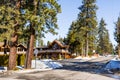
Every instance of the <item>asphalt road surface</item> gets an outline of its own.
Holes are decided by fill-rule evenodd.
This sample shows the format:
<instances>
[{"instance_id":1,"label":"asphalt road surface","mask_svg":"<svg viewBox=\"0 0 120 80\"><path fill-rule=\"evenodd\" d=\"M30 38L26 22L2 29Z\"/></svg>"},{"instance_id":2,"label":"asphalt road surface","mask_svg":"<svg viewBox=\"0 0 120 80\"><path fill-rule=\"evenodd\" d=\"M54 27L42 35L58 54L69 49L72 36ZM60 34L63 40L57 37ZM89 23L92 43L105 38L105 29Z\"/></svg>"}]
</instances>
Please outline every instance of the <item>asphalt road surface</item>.
<instances>
[{"instance_id":1,"label":"asphalt road surface","mask_svg":"<svg viewBox=\"0 0 120 80\"><path fill-rule=\"evenodd\" d=\"M113 56L108 56L110 57L101 57L94 59L85 61L80 59L69 59L56 61L59 62L64 66L62 68L58 69L51 70L45 71L35 71L27 73L11 73L0 76L0 80L120 80L120 78L119 77L115 78L116 77L112 78L112 76L107 77L109 76L105 74L109 74L109 73L105 71L104 72L104 68L106 64L109 60L113 58ZM110 74L110 75L114 75L112 74Z\"/></svg>"}]
</instances>

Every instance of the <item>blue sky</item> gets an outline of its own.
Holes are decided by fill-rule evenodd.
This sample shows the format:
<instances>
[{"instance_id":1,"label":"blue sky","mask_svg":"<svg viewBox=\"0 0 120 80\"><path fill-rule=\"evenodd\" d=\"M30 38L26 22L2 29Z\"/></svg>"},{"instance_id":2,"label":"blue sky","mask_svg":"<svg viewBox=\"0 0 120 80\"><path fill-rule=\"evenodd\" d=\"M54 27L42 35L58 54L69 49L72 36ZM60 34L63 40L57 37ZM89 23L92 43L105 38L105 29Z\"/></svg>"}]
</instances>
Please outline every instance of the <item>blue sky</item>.
<instances>
[{"instance_id":1,"label":"blue sky","mask_svg":"<svg viewBox=\"0 0 120 80\"><path fill-rule=\"evenodd\" d=\"M59 34L55 36L51 34L47 34L45 39L44 40L44 41L46 45L47 41L52 41L57 38L62 37L66 37L66 36L68 32L68 30L72 22L73 21L77 19L77 16L80 11L78 9L79 5L80 7L82 3L82 0L60 0L57 2L61 5L62 11L62 13L58 14L58 23L57 21L59 29L55 31L59 32L57 33ZM116 22L118 17L120 14L120 0L96 0L96 5L98 6L97 15L97 21L99 22L101 18L103 18L107 24L106 28L108 29L110 37L111 42L116 45L117 44L115 40L114 39L114 29L115 27L114 22Z\"/></svg>"}]
</instances>

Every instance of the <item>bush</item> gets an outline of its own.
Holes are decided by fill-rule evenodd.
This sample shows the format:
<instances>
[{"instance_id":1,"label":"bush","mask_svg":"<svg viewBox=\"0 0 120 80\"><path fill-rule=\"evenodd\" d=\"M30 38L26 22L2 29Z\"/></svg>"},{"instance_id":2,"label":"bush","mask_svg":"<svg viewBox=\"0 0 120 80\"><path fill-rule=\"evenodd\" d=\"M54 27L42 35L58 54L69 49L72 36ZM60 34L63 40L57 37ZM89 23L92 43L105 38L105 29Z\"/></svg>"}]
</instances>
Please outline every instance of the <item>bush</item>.
<instances>
[{"instance_id":1,"label":"bush","mask_svg":"<svg viewBox=\"0 0 120 80\"><path fill-rule=\"evenodd\" d=\"M7 66L8 64L9 55L0 55L0 66Z\"/></svg>"},{"instance_id":2,"label":"bush","mask_svg":"<svg viewBox=\"0 0 120 80\"><path fill-rule=\"evenodd\" d=\"M8 66L9 55L5 54L4 55L0 55L0 66ZM25 61L25 54L20 54L18 55L17 53L17 59L15 60L17 60L16 64L19 65L24 65Z\"/></svg>"}]
</instances>

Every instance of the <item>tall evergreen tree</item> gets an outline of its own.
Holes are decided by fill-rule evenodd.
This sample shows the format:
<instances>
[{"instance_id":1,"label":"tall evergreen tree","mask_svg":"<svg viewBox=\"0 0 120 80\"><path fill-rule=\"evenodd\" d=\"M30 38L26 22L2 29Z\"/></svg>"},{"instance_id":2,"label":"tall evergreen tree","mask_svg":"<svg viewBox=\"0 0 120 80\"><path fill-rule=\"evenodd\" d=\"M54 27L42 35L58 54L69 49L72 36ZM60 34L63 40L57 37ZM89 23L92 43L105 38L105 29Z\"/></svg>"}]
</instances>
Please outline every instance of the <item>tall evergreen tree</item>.
<instances>
[{"instance_id":1,"label":"tall evergreen tree","mask_svg":"<svg viewBox=\"0 0 120 80\"><path fill-rule=\"evenodd\" d=\"M79 7L80 13L78 14L77 25L76 27L77 31L76 31L79 36L77 39L80 41L78 42L82 41L81 44L81 49L82 55L84 52L85 56L88 56L88 52L92 52L92 51L94 48L94 44L96 37L95 31L97 26L96 16L96 12L97 8L96 3L95 5L96 0L84 0L82 1L82 5L83 6Z\"/></svg>"},{"instance_id":2,"label":"tall evergreen tree","mask_svg":"<svg viewBox=\"0 0 120 80\"><path fill-rule=\"evenodd\" d=\"M107 31L105 27L106 25L105 21L102 19L104 18L102 18L99 24L98 33L98 49L97 47L98 51L97 49L98 53L104 53L105 51L104 46L105 48L104 44L105 40L104 42L105 36Z\"/></svg>"},{"instance_id":3,"label":"tall evergreen tree","mask_svg":"<svg viewBox=\"0 0 120 80\"><path fill-rule=\"evenodd\" d=\"M77 20L73 22L69 30L67 40L69 41L67 41L69 44L71 48L70 49L74 52L76 51L85 56L88 56L88 52L91 53L92 53L92 50L94 50L96 37L96 26L97 28L96 13L97 7L95 3L97 1L95 0L84 0L82 1L82 5L83 6L79 7L80 13L79 12Z\"/></svg>"},{"instance_id":4,"label":"tall evergreen tree","mask_svg":"<svg viewBox=\"0 0 120 80\"><path fill-rule=\"evenodd\" d=\"M45 34L43 33L49 32L55 34L57 33L53 30L56 28L58 28L57 25L57 17L56 17L59 12L60 14L61 9L60 11L60 6L57 2L56 0L27 0L26 5L25 4L26 8L24 10L26 11L25 15L26 19L27 22L28 20L30 24L29 25L29 30L28 30L30 33L30 38L29 36L30 42L29 40L30 45L29 43L28 48L26 60L26 64L25 66L28 70L28 68L31 68L31 63L33 52L34 40L36 33Z\"/></svg>"},{"instance_id":5,"label":"tall evergreen tree","mask_svg":"<svg viewBox=\"0 0 120 80\"><path fill-rule=\"evenodd\" d=\"M33 39L37 37L35 36L39 36L39 33L43 35L44 34L48 32L55 34L56 34L55 29L55 28L59 28L57 26L57 13L60 13L61 11L60 5L58 4L56 0L11 0L7 1L5 0L1 0L0 3L0 23L1 21L0 25L2 30L0 33L5 33L5 32L10 34L11 33L12 33L11 40L10 56L12 56L9 59L9 68L10 70L15 68L16 56L15 57L17 50L17 46L18 35L17 35L19 30L18 29L22 30L23 34L25 34L24 37L23 41L27 40L28 47L26 59L26 64L25 68L31 68L31 63L33 52L34 41L36 41ZM21 38L23 38L22 36ZM25 38L26 37L28 38Z\"/></svg>"},{"instance_id":6,"label":"tall evergreen tree","mask_svg":"<svg viewBox=\"0 0 120 80\"><path fill-rule=\"evenodd\" d=\"M69 29L69 30L66 41L64 42L69 45L70 45L70 49L69 47L71 53L76 53L77 51L76 52L77 47L79 44L78 45L79 41L78 38L77 40L78 36L76 32L77 27L76 29L77 24L75 20L74 23L73 21Z\"/></svg>"},{"instance_id":7,"label":"tall evergreen tree","mask_svg":"<svg viewBox=\"0 0 120 80\"><path fill-rule=\"evenodd\" d=\"M115 36L115 40L117 41L118 45L117 50L119 51L117 51L120 59L120 17L119 15L117 22L115 24L115 34L114 32Z\"/></svg>"},{"instance_id":8,"label":"tall evergreen tree","mask_svg":"<svg viewBox=\"0 0 120 80\"><path fill-rule=\"evenodd\" d=\"M113 48L111 43L110 43L108 30L107 30L105 26L106 26L106 24L103 18L102 18L99 24L98 33L98 43L97 52L101 54L107 54L112 52L110 51L114 49L111 48Z\"/></svg>"},{"instance_id":9,"label":"tall evergreen tree","mask_svg":"<svg viewBox=\"0 0 120 80\"><path fill-rule=\"evenodd\" d=\"M20 13L20 0L11 0L13 1L9 0L8 1L4 0L1 0L0 3L0 29L2 29L2 32L0 37L6 37L9 42L10 48L9 59L8 70L11 70L15 68L16 64L16 57L17 49L18 35L20 31L19 29L19 31L17 30L21 27L22 23L20 16L21 16Z\"/></svg>"}]
</instances>

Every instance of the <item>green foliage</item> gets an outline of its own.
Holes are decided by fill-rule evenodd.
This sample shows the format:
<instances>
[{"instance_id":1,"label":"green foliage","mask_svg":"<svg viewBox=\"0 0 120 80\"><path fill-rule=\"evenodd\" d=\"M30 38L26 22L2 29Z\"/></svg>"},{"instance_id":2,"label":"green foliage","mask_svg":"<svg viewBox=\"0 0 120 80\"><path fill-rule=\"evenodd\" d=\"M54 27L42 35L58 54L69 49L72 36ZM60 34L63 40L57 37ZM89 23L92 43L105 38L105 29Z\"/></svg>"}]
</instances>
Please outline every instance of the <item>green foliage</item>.
<instances>
[{"instance_id":1,"label":"green foliage","mask_svg":"<svg viewBox=\"0 0 120 80\"><path fill-rule=\"evenodd\" d=\"M61 11L60 5L58 4L56 0L26 0L21 2L14 0L10 1L2 1L0 6L0 35L1 33L0 37L0 41L3 41L4 37L8 37L7 38L9 41L10 39L11 34L15 31L15 26L14 28L15 22L13 21L17 21L19 24L20 25L16 27L17 31L17 34L19 34L19 41L20 43L26 41L28 42L28 37L29 37L31 32L30 29L30 25L26 23L30 23L32 26L32 28L36 30L36 39L44 37L44 34L47 32L49 32L53 34L57 34L58 33L54 30L58 28L57 23L57 13L60 13ZM26 45L26 42L25 43Z\"/></svg>"},{"instance_id":2,"label":"green foliage","mask_svg":"<svg viewBox=\"0 0 120 80\"><path fill-rule=\"evenodd\" d=\"M17 55L17 65L21 65L21 66L25 64L25 54L19 54L21 55Z\"/></svg>"},{"instance_id":3,"label":"green foliage","mask_svg":"<svg viewBox=\"0 0 120 80\"><path fill-rule=\"evenodd\" d=\"M86 54L87 56L88 52L89 51L91 52L94 48L95 50L96 35L97 22L96 19L96 12L97 8L96 3L95 5L96 0L83 0L82 3L83 4L79 7L80 13L79 12L78 17L76 21L72 22L72 25L70 27L67 38L67 41L71 48L69 49L72 50L73 53L78 53L78 52L83 55L84 54ZM87 49L89 48L89 50Z\"/></svg>"},{"instance_id":4,"label":"green foliage","mask_svg":"<svg viewBox=\"0 0 120 80\"><path fill-rule=\"evenodd\" d=\"M44 37L44 34L49 32L53 34L58 34L55 32L55 28L56 29L58 28L57 23L57 15L60 11L60 6L57 2L56 0L28 0L24 2L22 10L24 13L22 14L25 22L27 23L26 26L23 26L23 30L25 29L26 32L28 32L28 34L24 36L27 36L26 38L28 38L27 40L28 44L27 48L28 46L29 50L28 48L29 52L27 57L26 55L27 60L26 58L26 63L25 67L28 68L32 67L31 66L31 61L33 53L34 44L34 40L37 39ZM24 35L24 33L22 34Z\"/></svg>"},{"instance_id":5,"label":"green foliage","mask_svg":"<svg viewBox=\"0 0 120 80\"><path fill-rule=\"evenodd\" d=\"M8 64L8 60L9 56L7 55L0 55L0 66L7 66Z\"/></svg>"},{"instance_id":6,"label":"green foliage","mask_svg":"<svg viewBox=\"0 0 120 80\"><path fill-rule=\"evenodd\" d=\"M8 66L8 63L9 55L0 55L0 66ZM20 54L22 55L17 55L17 60L15 61L17 61L16 65L22 65L20 66L24 65L25 59L25 54Z\"/></svg>"},{"instance_id":7,"label":"green foliage","mask_svg":"<svg viewBox=\"0 0 120 80\"><path fill-rule=\"evenodd\" d=\"M15 31L16 34L20 34L21 32L22 31L18 29L21 27L22 23L21 16L19 8L18 10L15 3L17 3L16 0L11 0L13 1L3 1L3 3L0 3L0 35L1 33L0 37L0 41L3 41L4 38L7 38L8 41L10 41L11 36Z\"/></svg>"},{"instance_id":8,"label":"green foliage","mask_svg":"<svg viewBox=\"0 0 120 80\"><path fill-rule=\"evenodd\" d=\"M23 21L21 22L25 22L24 23L22 27L22 35L18 37L22 39L19 39L19 42L25 42L24 44L28 44L26 42L30 42L28 41L29 39L32 31L30 30L35 30L35 33L34 33L36 41L40 42L40 44L44 45L42 44L44 43L39 41L42 41L42 38L46 36L44 34L48 33L49 32L55 35L58 33L54 30L57 29L58 29L57 22L57 14L61 12L61 8L59 4L58 4L56 0L28 0L26 1L22 1L21 6L22 4L21 9L22 13L21 18Z\"/></svg>"},{"instance_id":9,"label":"green foliage","mask_svg":"<svg viewBox=\"0 0 120 80\"><path fill-rule=\"evenodd\" d=\"M60 11L60 4L59 6L56 0L43 0L45 1L39 0L35 1L30 3L29 0L28 1L25 6L26 6L25 9L23 9L25 12L24 16L26 21L28 21L29 19L30 24L34 24L34 26L32 26L36 31L36 32L40 33L39 32L50 32L54 34L55 32L54 33L54 28L58 28L56 23L57 21L57 17L56 19L57 13L61 12ZM33 5L34 6L29 6L29 5ZM42 35L41 33L39 34Z\"/></svg>"},{"instance_id":10,"label":"green foliage","mask_svg":"<svg viewBox=\"0 0 120 80\"><path fill-rule=\"evenodd\" d=\"M49 32L53 34L58 34L54 30L58 28L57 23L57 14L61 12L61 10L60 6L57 2L56 0L11 0L5 1L7 0L2 0L3 2L3 4L0 0L0 35L0 41L3 41L4 37L7 38L8 41L11 41L15 43L15 44L19 41L19 43L21 43L28 46L32 51L33 49L34 43L34 37L35 35L35 39L41 39L44 35L45 33ZM17 42L17 38L18 37L13 36L15 35L19 35L19 39ZM29 45L31 42L31 47L29 47ZM32 39L30 39L32 34ZM33 53L33 51L32 52L28 51L28 52ZM29 57L31 60L30 56ZM15 60L10 60L13 61ZM14 41L15 39L16 41ZM14 55L13 56L14 58Z\"/></svg>"},{"instance_id":11,"label":"green foliage","mask_svg":"<svg viewBox=\"0 0 120 80\"><path fill-rule=\"evenodd\" d=\"M118 19L116 23L115 24L115 31L114 35L115 39L119 45L120 43L120 17L118 17Z\"/></svg>"},{"instance_id":12,"label":"green foliage","mask_svg":"<svg viewBox=\"0 0 120 80\"><path fill-rule=\"evenodd\" d=\"M71 26L70 26L69 30L66 41L66 44L70 45L70 50L73 54L74 53L77 51L74 49L78 48L76 46L80 45L76 43L80 43L78 42L80 41L76 40L78 36L77 37L76 26L76 22L72 22Z\"/></svg>"},{"instance_id":13,"label":"green foliage","mask_svg":"<svg viewBox=\"0 0 120 80\"><path fill-rule=\"evenodd\" d=\"M118 43L116 51L118 54L118 55L120 59L120 17L119 15L117 22L115 24L115 33L114 34L116 42ZM117 50L118 50L119 51L117 51Z\"/></svg>"},{"instance_id":14,"label":"green foliage","mask_svg":"<svg viewBox=\"0 0 120 80\"><path fill-rule=\"evenodd\" d=\"M109 54L107 53L112 53L113 48L112 43L110 43L109 35L108 31L105 26L106 26L106 24L103 18L102 18L99 24L98 33L98 43L97 52L101 54L107 54L105 53Z\"/></svg>"}]
</instances>

